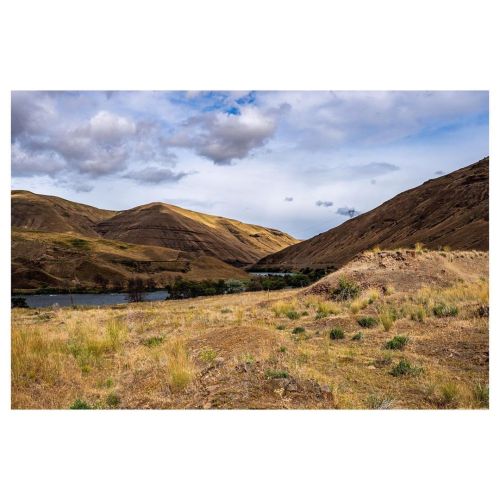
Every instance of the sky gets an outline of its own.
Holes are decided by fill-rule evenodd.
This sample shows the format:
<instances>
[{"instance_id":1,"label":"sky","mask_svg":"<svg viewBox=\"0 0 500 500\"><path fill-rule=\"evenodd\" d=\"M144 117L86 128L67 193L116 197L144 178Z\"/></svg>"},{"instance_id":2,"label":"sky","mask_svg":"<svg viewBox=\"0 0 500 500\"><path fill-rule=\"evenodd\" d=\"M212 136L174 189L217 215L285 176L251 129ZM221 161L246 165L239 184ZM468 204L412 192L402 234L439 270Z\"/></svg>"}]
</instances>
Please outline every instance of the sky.
<instances>
[{"instance_id":1,"label":"sky","mask_svg":"<svg viewBox=\"0 0 500 500\"><path fill-rule=\"evenodd\" d=\"M175 91L41 92L12 92L11 125L11 164L12 188L54 195L101 208L121 210L156 201L169 203L197 211L219 215L282 230L300 239L308 238L342 223L352 217L370 210L403 191L472 163L488 155L489 95L483 91Z\"/></svg>"}]
</instances>

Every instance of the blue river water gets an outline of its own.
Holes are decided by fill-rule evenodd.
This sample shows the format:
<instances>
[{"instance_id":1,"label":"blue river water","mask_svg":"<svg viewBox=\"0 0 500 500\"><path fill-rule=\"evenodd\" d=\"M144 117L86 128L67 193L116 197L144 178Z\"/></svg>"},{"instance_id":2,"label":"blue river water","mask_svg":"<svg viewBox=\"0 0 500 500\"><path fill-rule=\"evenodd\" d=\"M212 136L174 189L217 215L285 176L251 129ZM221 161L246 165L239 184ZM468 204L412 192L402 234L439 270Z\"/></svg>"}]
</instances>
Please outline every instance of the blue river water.
<instances>
[{"instance_id":1,"label":"blue river water","mask_svg":"<svg viewBox=\"0 0 500 500\"><path fill-rule=\"evenodd\" d=\"M46 307L50 307L56 305L63 307L74 305L111 305L127 303L127 294L123 293L79 294L45 294L23 295L13 295L13 297L24 297L29 307L39 308ZM167 291L144 292L144 301L156 301L165 300L169 295Z\"/></svg>"}]
</instances>

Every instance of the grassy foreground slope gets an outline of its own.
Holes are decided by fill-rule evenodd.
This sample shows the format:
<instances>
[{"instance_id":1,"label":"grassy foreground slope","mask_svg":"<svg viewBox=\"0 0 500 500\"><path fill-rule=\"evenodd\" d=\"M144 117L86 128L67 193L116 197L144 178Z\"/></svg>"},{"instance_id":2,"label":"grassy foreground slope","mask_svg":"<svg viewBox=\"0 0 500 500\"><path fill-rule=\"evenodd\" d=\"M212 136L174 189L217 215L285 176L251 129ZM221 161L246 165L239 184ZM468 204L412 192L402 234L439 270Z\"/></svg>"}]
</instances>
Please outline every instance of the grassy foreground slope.
<instances>
[{"instance_id":1,"label":"grassy foreground slope","mask_svg":"<svg viewBox=\"0 0 500 500\"><path fill-rule=\"evenodd\" d=\"M306 290L249 293L157 303L147 303L92 309L14 310L12 318L12 408L482 408L488 406L488 309L487 254L480 252L386 252L366 256L344 269L345 273L332 276ZM409 270L398 273L389 261ZM410 287L404 277L411 273L415 276ZM426 279L431 271L439 280Z\"/></svg>"}]
</instances>

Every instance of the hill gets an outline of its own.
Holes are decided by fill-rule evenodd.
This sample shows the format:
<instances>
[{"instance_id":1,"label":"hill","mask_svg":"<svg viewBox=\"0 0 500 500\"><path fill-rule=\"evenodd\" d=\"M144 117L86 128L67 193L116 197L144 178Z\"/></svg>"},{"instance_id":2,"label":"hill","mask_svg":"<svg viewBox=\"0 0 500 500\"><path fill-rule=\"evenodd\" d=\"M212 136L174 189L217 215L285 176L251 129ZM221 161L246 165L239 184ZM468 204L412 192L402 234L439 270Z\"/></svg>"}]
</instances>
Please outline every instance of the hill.
<instances>
[{"instance_id":1,"label":"hill","mask_svg":"<svg viewBox=\"0 0 500 500\"><path fill-rule=\"evenodd\" d=\"M102 237L121 241L166 247L189 252L199 252L205 255L213 256L239 267L252 264L264 256L297 242L294 238L280 231L243 223L235 220L194 212L164 203L152 203L118 213L96 225L96 230Z\"/></svg>"},{"instance_id":2,"label":"hill","mask_svg":"<svg viewBox=\"0 0 500 500\"><path fill-rule=\"evenodd\" d=\"M249 277L246 273L214 257L155 246L126 243L74 234L23 230L12 230L12 289L17 290L34 290L48 288L66 290L70 288L94 289L100 286L99 281L105 280L111 285L119 288L125 285L128 279L140 277L145 280L153 280L159 289L178 276L192 280L242 278Z\"/></svg>"},{"instance_id":3,"label":"hill","mask_svg":"<svg viewBox=\"0 0 500 500\"><path fill-rule=\"evenodd\" d=\"M103 210L52 196L39 195L28 191L13 191L11 201L12 207L11 224L13 228L59 233L65 233L116 240L137 244L158 246L186 252L195 252L200 255L211 256L240 267L252 264L269 253L273 253L299 241L278 230L244 223L231 219L200 213L163 203L153 203L122 211Z\"/></svg>"},{"instance_id":4,"label":"hill","mask_svg":"<svg viewBox=\"0 0 500 500\"><path fill-rule=\"evenodd\" d=\"M355 283L363 290L374 288L383 291L403 292L408 293L423 287L444 287L480 279L488 280L488 252L476 251L426 251L418 252L414 250L404 249L400 250L374 252L368 251L357 256L339 270L328 275L306 289L303 293L330 296L337 287L340 277Z\"/></svg>"},{"instance_id":5,"label":"hill","mask_svg":"<svg viewBox=\"0 0 500 500\"><path fill-rule=\"evenodd\" d=\"M63 233L72 232L87 236L100 237L95 230L96 224L114 215L114 211L98 209L88 205L73 202L54 196L41 195L23 190L13 190L11 194L11 227L16 228Z\"/></svg>"},{"instance_id":6,"label":"hill","mask_svg":"<svg viewBox=\"0 0 500 500\"><path fill-rule=\"evenodd\" d=\"M382 248L389 249L412 246L418 242L424 243L428 248L435 249L446 246L462 250L488 250L489 241L488 232L489 208L489 156L476 163L441 177L427 181L420 186L402 193L369 212L352 219L333 229L261 259L253 268L257 270L300 269L305 267L338 269L359 253L378 245Z\"/></svg>"}]
</instances>

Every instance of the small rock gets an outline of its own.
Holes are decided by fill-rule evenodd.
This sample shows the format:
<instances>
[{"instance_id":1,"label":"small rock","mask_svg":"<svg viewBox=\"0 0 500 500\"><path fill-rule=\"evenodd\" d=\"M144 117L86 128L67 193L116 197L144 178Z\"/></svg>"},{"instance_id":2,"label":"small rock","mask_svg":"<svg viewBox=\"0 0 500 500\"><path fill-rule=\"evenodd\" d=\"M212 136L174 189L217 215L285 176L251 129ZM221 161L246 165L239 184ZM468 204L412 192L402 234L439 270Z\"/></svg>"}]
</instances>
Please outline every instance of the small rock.
<instances>
[{"instance_id":1,"label":"small rock","mask_svg":"<svg viewBox=\"0 0 500 500\"><path fill-rule=\"evenodd\" d=\"M369 365L367 368L372 370L377 368L373 365Z\"/></svg>"}]
</instances>

